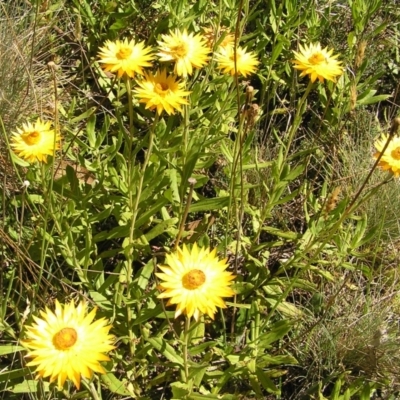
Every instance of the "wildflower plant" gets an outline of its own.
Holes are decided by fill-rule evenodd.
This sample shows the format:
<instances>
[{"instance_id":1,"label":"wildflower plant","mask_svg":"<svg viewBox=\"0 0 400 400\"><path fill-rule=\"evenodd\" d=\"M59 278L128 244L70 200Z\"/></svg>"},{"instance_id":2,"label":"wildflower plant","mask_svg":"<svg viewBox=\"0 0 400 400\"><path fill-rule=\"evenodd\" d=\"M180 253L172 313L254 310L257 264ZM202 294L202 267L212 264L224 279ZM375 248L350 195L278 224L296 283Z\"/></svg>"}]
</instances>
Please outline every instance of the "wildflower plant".
<instances>
[{"instance_id":1,"label":"wildflower plant","mask_svg":"<svg viewBox=\"0 0 400 400\"><path fill-rule=\"evenodd\" d=\"M62 389L67 378L73 382L79 390L82 376L90 380L94 372L103 374L106 372L100 361L110 361L109 357L104 354L115 348L113 344L113 336L108 333L111 327L104 318L93 321L97 309L93 309L89 314L87 310L87 303L81 301L77 307L73 302L62 306L57 300L54 313L48 308L41 312L41 318L34 316L34 324L26 326L27 338L21 342L29 350L27 357L33 359L26 364L35 368L39 376L45 378L50 377L50 382L57 381L58 389Z\"/></svg>"},{"instance_id":2,"label":"wildflower plant","mask_svg":"<svg viewBox=\"0 0 400 400\"><path fill-rule=\"evenodd\" d=\"M193 317L197 321L202 314L206 314L213 320L217 307L226 308L223 297L230 297L234 295L233 291L230 287L231 282L235 277L230 272L224 271L228 266L225 260L219 260L216 256L216 251L210 251L209 249L199 248L196 243L190 251L185 245L183 249L177 248L176 252L166 256L167 266L159 266L162 272L155 274L162 280L159 286L162 292L157 298L168 298L168 305L177 304L175 318L184 313L189 318Z\"/></svg>"},{"instance_id":3,"label":"wildflower plant","mask_svg":"<svg viewBox=\"0 0 400 400\"><path fill-rule=\"evenodd\" d=\"M49 121L43 121L39 118L34 124L28 122L22 125L13 135L11 139L11 146L15 154L31 163L38 161L40 162L47 163L47 156L55 156L55 151L59 149L60 141L60 135L51 128L52 123Z\"/></svg>"},{"instance_id":4,"label":"wildflower plant","mask_svg":"<svg viewBox=\"0 0 400 400\"><path fill-rule=\"evenodd\" d=\"M325 80L336 81L338 76L342 75L343 71L341 64L337 59L339 55L332 55L333 51L334 50L322 49L320 43L303 46L299 44L300 52L294 52L295 56L294 62L294 68L300 70L301 72L300 76L304 76L309 75L311 82L315 82L318 79L321 84Z\"/></svg>"},{"instance_id":5,"label":"wildflower plant","mask_svg":"<svg viewBox=\"0 0 400 400\"><path fill-rule=\"evenodd\" d=\"M24 160L12 167L19 190L11 193L7 188L7 175L0 180L3 190L0 230L0 260L4 295L2 311L4 354L10 361L7 389L36 398L144 398L215 399L292 397L292 385L304 365L295 366L299 360L308 360L301 338L331 316L332 298L359 286L363 294L378 283L375 250L381 245L379 234L372 229L362 206L384 186L396 182L397 133L382 120L374 124L375 151L368 155L362 182L351 180L342 167L345 139L356 150L360 141L366 141L357 125L362 111L375 116L397 114L383 103L371 114L376 102L387 100L387 92L377 93L381 77L390 80L378 63L361 55L364 42L383 33L369 31L391 15L387 6L365 12L358 0L349 5L302 4L294 2L168 2L161 0L147 4L125 0L115 2L81 0L60 5L60 14L45 2L29 16L38 19L38 27L57 18L61 27L54 31L65 39L65 48L55 48L44 82L52 81L51 113L39 107L29 117L1 130L5 154L12 162ZM369 382L351 386L352 371L341 380L336 376L311 378L313 385L294 395L332 398L329 387L341 387L339 395L367 393ZM91 298L103 316L98 321L86 302L69 303L70 298ZM380 182L369 180L377 166L392 173ZM322 294L332 281L338 284L328 300ZM342 29L344 16L355 30L351 35ZM26 68L37 61L35 57L24 61ZM49 306L43 310L43 304L56 302L55 311ZM326 32L342 32L337 35L327 37ZM371 139L363 148L373 148Z\"/></svg>"}]
</instances>

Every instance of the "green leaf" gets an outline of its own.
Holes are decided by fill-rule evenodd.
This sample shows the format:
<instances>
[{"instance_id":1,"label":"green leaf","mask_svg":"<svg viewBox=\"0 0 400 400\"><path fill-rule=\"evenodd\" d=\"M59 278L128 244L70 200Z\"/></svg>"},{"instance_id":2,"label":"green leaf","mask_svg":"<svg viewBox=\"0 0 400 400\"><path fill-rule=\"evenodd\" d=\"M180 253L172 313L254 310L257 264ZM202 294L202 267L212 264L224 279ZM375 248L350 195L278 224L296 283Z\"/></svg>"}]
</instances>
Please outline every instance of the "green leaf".
<instances>
[{"instance_id":1,"label":"green leaf","mask_svg":"<svg viewBox=\"0 0 400 400\"><path fill-rule=\"evenodd\" d=\"M145 308L144 308L140 311L138 316L133 320L132 324L133 326L142 324L147 321L157 316L161 313L164 315L163 309L162 309L161 305L160 305L153 309ZM174 315L173 313L172 317L172 319Z\"/></svg>"},{"instance_id":2,"label":"green leaf","mask_svg":"<svg viewBox=\"0 0 400 400\"><path fill-rule=\"evenodd\" d=\"M289 355L269 356L271 355L266 354L261 357L260 365L262 362L263 368L264 366L275 365L281 365L288 364L297 365L298 361L293 357Z\"/></svg>"},{"instance_id":3,"label":"green leaf","mask_svg":"<svg viewBox=\"0 0 400 400\"><path fill-rule=\"evenodd\" d=\"M109 311L113 309L113 306L109 298L106 297L96 291L89 291L90 295L90 296L97 305L102 309L107 310Z\"/></svg>"},{"instance_id":4,"label":"green leaf","mask_svg":"<svg viewBox=\"0 0 400 400\"><path fill-rule=\"evenodd\" d=\"M13 393L37 393L38 387L39 382L36 380L26 380L23 382L15 385L7 389L9 390ZM49 390L50 383L45 381L44 380L41 384L42 386L42 390L44 390L44 392L48 392Z\"/></svg>"},{"instance_id":5,"label":"green leaf","mask_svg":"<svg viewBox=\"0 0 400 400\"><path fill-rule=\"evenodd\" d=\"M21 346L5 345L4 346L0 346L0 356L6 355L7 354L11 354L22 351L26 350L25 348Z\"/></svg>"},{"instance_id":6,"label":"green leaf","mask_svg":"<svg viewBox=\"0 0 400 400\"><path fill-rule=\"evenodd\" d=\"M164 233L168 231L170 227L177 226L175 225L179 222L178 218L173 218L166 220L159 223L152 229L144 235L147 241L149 241Z\"/></svg>"},{"instance_id":7,"label":"green leaf","mask_svg":"<svg viewBox=\"0 0 400 400\"><path fill-rule=\"evenodd\" d=\"M172 391L173 397L171 400L179 400L187 398L187 396L190 392L190 389L188 385L182 382L173 382L170 386Z\"/></svg>"},{"instance_id":8,"label":"green leaf","mask_svg":"<svg viewBox=\"0 0 400 400\"><path fill-rule=\"evenodd\" d=\"M155 337L157 338L148 338L147 340L156 350L162 354L170 361L183 367L183 359L179 356L174 348L167 343L164 339L160 337Z\"/></svg>"},{"instance_id":9,"label":"green leaf","mask_svg":"<svg viewBox=\"0 0 400 400\"><path fill-rule=\"evenodd\" d=\"M151 277L154 270L154 263L152 258L139 272L138 282L138 286L142 289L146 289L147 286L150 278Z\"/></svg>"},{"instance_id":10,"label":"green leaf","mask_svg":"<svg viewBox=\"0 0 400 400\"><path fill-rule=\"evenodd\" d=\"M260 346L261 346L265 348L274 342L283 338L283 336L287 334L291 328L291 323L287 320L277 321L270 329L270 332L262 335L260 337Z\"/></svg>"},{"instance_id":11,"label":"green leaf","mask_svg":"<svg viewBox=\"0 0 400 400\"><path fill-rule=\"evenodd\" d=\"M208 199L204 199L197 202L198 203L191 204L189 212L198 212L214 210L221 209L228 206L229 204L229 197L227 196L225 197L221 197Z\"/></svg>"},{"instance_id":12,"label":"green leaf","mask_svg":"<svg viewBox=\"0 0 400 400\"><path fill-rule=\"evenodd\" d=\"M237 400L240 398L235 395L234 395L227 394L223 395L203 394L191 394L188 398L188 399L193 400L208 400L206 399L213 400Z\"/></svg>"},{"instance_id":13,"label":"green leaf","mask_svg":"<svg viewBox=\"0 0 400 400\"><path fill-rule=\"evenodd\" d=\"M206 342L199 344L201 345L194 346L189 349L189 353L192 357L193 356L200 354L210 347L214 347L219 343L215 341L208 341L210 342Z\"/></svg>"},{"instance_id":14,"label":"green leaf","mask_svg":"<svg viewBox=\"0 0 400 400\"><path fill-rule=\"evenodd\" d=\"M26 161L21 158L20 158L12 151L10 151L9 154L11 156L12 162L23 167L29 167L30 165L30 163Z\"/></svg>"},{"instance_id":15,"label":"green leaf","mask_svg":"<svg viewBox=\"0 0 400 400\"><path fill-rule=\"evenodd\" d=\"M92 107L80 115L72 119L71 119L70 123L73 124L75 124L80 121L88 118L91 117L94 113L96 109L96 107Z\"/></svg>"},{"instance_id":16,"label":"green leaf","mask_svg":"<svg viewBox=\"0 0 400 400\"><path fill-rule=\"evenodd\" d=\"M5 382L15 380L15 379L27 376L31 376L33 375L31 370L28 367L24 368L9 371L1 372L0 375L0 382Z\"/></svg>"},{"instance_id":17,"label":"green leaf","mask_svg":"<svg viewBox=\"0 0 400 400\"><path fill-rule=\"evenodd\" d=\"M282 231L276 228L265 226L267 227L263 227L262 230L274 235L287 239L295 240L300 239L302 235L294 232L288 231Z\"/></svg>"},{"instance_id":18,"label":"green leaf","mask_svg":"<svg viewBox=\"0 0 400 400\"><path fill-rule=\"evenodd\" d=\"M257 368L256 371L256 375L260 382L263 387L267 392L279 395L280 394L280 390L276 387L270 378L265 375L263 371L259 368Z\"/></svg>"},{"instance_id":19,"label":"green leaf","mask_svg":"<svg viewBox=\"0 0 400 400\"><path fill-rule=\"evenodd\" d=\"M340 390L342 385L342 381L340 377L336 380L331 396L331 400L339 400Z\"/></svg>"},{"instance_id":20,"label":"green leaf","mask_svg":"<svg viewBox=\"0 0 400 400\"><path fill-rule=\"evenodd\" d=\"M90 115L90 116L86 122L86 132L90 147L94 149L96 148L96 136L95 131L96 119L96 115L94 114Z\"/></svg>"},{"instance_id":21,"label":"green leaf","mask_svg":"<svg viewBox=\"0 0 400 400\"><path fill-rule=\"evenodd\" d=\"M125 396L130 396L133 394L125 387L125 383L121 382L113 373L109 372L100 376L102 381L108 388L113 393Z\"/></svg>"}]
</instances>

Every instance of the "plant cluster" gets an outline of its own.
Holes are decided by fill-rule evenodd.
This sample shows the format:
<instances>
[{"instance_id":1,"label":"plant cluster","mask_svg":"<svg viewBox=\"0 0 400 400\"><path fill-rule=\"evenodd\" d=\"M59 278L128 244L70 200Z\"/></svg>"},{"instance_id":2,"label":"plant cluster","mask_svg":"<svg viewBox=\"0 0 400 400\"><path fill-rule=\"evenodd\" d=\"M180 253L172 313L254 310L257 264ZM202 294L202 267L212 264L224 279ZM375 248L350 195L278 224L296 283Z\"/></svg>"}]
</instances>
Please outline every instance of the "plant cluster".
<instances>
[{"instance_id":1,"label":"plant cluster","mask_svg":"<svg viewBox=\"0 0 400 400\"><path fill-rule=\"evenodd\" d=\"M0 387L14 398L57 398L218 399L273 398L368 399L375 393L393 399L398 388L399 330L394 321L399 317L396 241L400 235L397 224L385 227L387 211L374 205L384 193L395 193L400 170L400 121L396 96L379 90L379 83L391 81L378 56L366 56L367 43L377 44L389 29L399 34L391 2L354 0L345 5L299 0L258 2L226 0L219 2L190 1L122 2L75 0L52 5L45 1L8 9L5 20L11 25L22 18L33 19L32 44L39 26L54 30L61 38L51 41L52 55L46 61L47 75L34 83L51 93L52 111L33 110L10 123L8 115L18 115L19 106L1 113L2 129L0 159L7 159L9 178L15 181L11 193L1 186L0 252L2 303L0 314L3 341L0 351L5 357ZM25 66L33 75L35 55L25 52ZM326 36L341 20L349 23L330 38ZM359 136L369 123L369 135ZM385 246L390 235L394 246ZM64 38L65 46L55 46Z\"/></svg>"}]
</instances>

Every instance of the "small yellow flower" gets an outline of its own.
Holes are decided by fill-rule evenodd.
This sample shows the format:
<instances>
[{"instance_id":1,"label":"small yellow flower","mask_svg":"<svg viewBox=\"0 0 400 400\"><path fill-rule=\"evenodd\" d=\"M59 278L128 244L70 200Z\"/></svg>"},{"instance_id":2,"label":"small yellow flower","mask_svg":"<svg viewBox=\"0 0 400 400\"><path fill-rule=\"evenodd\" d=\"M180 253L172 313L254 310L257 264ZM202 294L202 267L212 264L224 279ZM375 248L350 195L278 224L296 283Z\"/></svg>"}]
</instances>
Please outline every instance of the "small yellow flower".
<instances>
[{"instance_id":1,"label":"small yellow flower","mask_svg":"<svg viewBox=\"0 0 400 400\"><path fill-rule=\"evenodd\" d=\"M302 71L300 75L301 76L309 75L312 82L315 82L317 78L321 83L326 79L335 82L337 77L343 73L343 69L340 62L335 59L339 56L338 55L332 56L333 50L322 49L320 43L314 44L310 44L310 47L299 45L300 51L298 52L294 52L295 56L295 60L291 61L295 64L294 68Z\"/></svg>"},{"instance_id":2,"label":"small yellow flower","mask_svg":"<svg viewBox=\"0 0 400 400\"><path fill-rule=\"evenodd\" d=\"M162 35L163 41L158 41L160 47L157 55L160 56L160 61L171 61L175 63L174 71L178 76L182 76L185 78L193 73L193 68L202 68L207 62L210 50L207 46L206 41L201 35L192 33L188 34L186 29L181 33L178 29L168 35Z\"/></svg>"},{"instance_id":3,"label":"small yellow flower","mask_svg":"<svg viewBox=\"0 0 400 400\"><path fill-rule=\"evenodd\" d=\"M388 146L382 156L378 164L379 167L383 170L392 172L396 177L400 177L400 137L396 135L392 137ZM374 158L377 159L381 153L389 137L388 135L383 134L380 139L375 142L375 146L378 151L374 154Z\"/></svg>"},{"instance_id":4,"label":"small yellow flower","mask_svg":"<svg viewBox=\"0 0 400 400\"><path fill-rule=\"evenodd\" d=\"M145 75L143 80L137 82L139 87L134 92L139 99L139 102L146 104L145 108L151 110L155 109L159 115L165 110L169 115L174 114L174 111L182 112L182 105L188 104L186 97L191 93L184 90L184 83L177 81L174 75L167 75L165 68L164 70L158 72L154 75L150 73Z\"/></svg>"},{"instance_id":5,"label":"small yellow flower","mask_svg":"<svg viewBox=\"0 0 400 400\"><path fill-rule=\"evenodd\" d=\"M118 77L121 78L125 74L130 77L133 78L135 74L143 75L143 67L152 67L151 60L155 57L151 53L152 49L144 46L144 42L137 43L133 40L128 41L126 38L124 41L117 40L114 42L109 40L104 43L104 47L100 47L99 58L100 58L99 62L103 64L102 68L106 71L113 73L117 72Z\"/></svg>"},{"instance_id":6,"label":"small yellow flower","mask_svg":"<svg viewBox=\"0 0 400 400\"><path fill-rule=\"evenodd\" d=\"M234 296L234 292L230 287L231 281L236 277L229 272L225 271L228 266L226 259L220 261L216 255L216 250L211 251L207 248L198 248L195 243L191 251L184 245L182 251L179 247L176 252L166 256L166 262L168 265L158 267L164 272L155 274L163 281L160 285L162 292L157 298L169 298L167 305L177 304L175 319L184 312L190 319L193 315L196 321L201 314L208 314L213 320L217 307L226 308L225 302L221 298Z\"/></svg>"},{"instance_id":7,"label":"small yellow flower","mask_svg":"<svg viewBox=\"0 0 400 400\"><path fill-rule=\"evenodd\" d=\"M257 69L259 62L253 52L248 52L244 49L240 47L237 48L236 53L236 71L235 68L235 54L233 46L221 47L216 54L216 60L218 64L218 69L221 69L223 73L228 74L234 76L237 71L237 75L242 75L245 77L250 74L254 73Z\"/></svg>"},{"instance_id":8,"label":"small yellow flower","mask_svg":"<svg viewBox=\"0 0 400 400\"><path fill-rule=\"evenodd\" d=\"M11 138L11 146L15 154L31 163L38 161L47 163L47 155L54 156L55 152L59 147L60 135L55 133L55 132L51 127L51 122L44 122L39 117L34 124L28 123L22 125L22 128L17 128L17 132L14 132Z\"/></svg>"},{"instance_id":9,"label":"small yellow flower","mask_svg":"<svg viewBox=\"0 0 400 400\"><path fill-rule=\"evenodd\" d=\"M83 300L76 308L73 302L63 305L56 301L56 308L54 313L47 308L40 312L41 318L33 316L35 323L26 327L28 338L20 343L30 350L26 356L33 359L26 366L34 366L39 377L50 377L50 382L57 381L60 390L68 377L79 390L81 375L89 380L95 372L102 373L106 372L100 362L110 360L104 353L116 348L112 344L114 340L113 336L108 334L111 327L103 317L92 323L96 313L96 308L87 314L87 304Z\"/></svg>"}]
</instances>

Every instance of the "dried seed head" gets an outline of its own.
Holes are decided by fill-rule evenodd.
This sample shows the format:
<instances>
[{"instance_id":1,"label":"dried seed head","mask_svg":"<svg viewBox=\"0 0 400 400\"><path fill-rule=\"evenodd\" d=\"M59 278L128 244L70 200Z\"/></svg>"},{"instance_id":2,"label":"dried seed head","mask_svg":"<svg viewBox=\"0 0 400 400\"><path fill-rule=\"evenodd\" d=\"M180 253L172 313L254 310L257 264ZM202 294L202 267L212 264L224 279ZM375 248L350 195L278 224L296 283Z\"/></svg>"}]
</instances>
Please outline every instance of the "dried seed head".
<instances>
[{"instance_id":1,"label":"dried seed head","mask_svg":"<svg viewBox=\"0 0 400 400\"><path fill-rule=\"evenodd\" d=\"M252 102L254 94L254 87L250 85L249 84L246 88L246 103L249 104Z\"/></svg>"},{"instance_id":2,"label":"dried seed head","mask_svg":"<svg viewBox=\"0 0 400 400\"><path fill-rule=\"evenodd\" d=\"M390 136L391 136L395 135L398 131L400 126L400 117L397 117L392 120L390 131Z\"/></svg>"},{"instance_id":3,"label":"dried seed head","mask_svg":"<svg viewBox=\"0 0 400 400\"><path fill-rule=\"evenodd\" d=\"M357 52L354 65L355 69L358 69L361 65L363 61L365 53L365 50L367 45L367 41L363 40L361 40L358 44Z\"/></svg>"},{"instance_id":4,"label":"dried seed head","mask_svg":"<svg viewBox=\"0 0 400 400\"><path fill-rule=\"evenodd\" d=\"M354 82L352 82L350 89L350 112L354 111L355 107L356 109L357 97L357 90L356 83Z\"/></svg>"},{"instance_id":5,"label":"dried seed head","mask_svg":"<svg viewBox=\"0 0 400 400\"><path fill-rule=\"evenodd\" d=\"M331 211L335 209L337 205L339 200L339 196L341 192L341 188L340 186L335 188L328 198L326 202L325 209L326 214L330 213Z\"/></svg>"},{"instance_id":6,"label":"dried seed head","mask_svg":"<svg viewBox=\"0 0 400 400\"><path fill-rule=\"evenodd\" d=\"M250 104L246 106L243 106L242 110L245 120L246 118L247 123L250 128L253 127L260 117L261 113L260 107L257 104L253 103L255 104Z\"/></svg>"}]
</instances>

